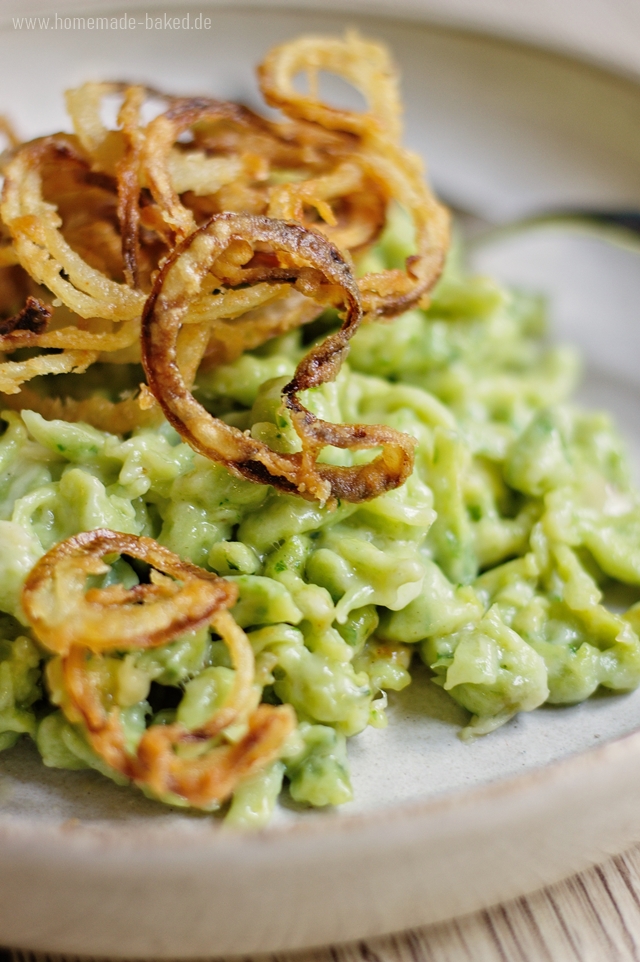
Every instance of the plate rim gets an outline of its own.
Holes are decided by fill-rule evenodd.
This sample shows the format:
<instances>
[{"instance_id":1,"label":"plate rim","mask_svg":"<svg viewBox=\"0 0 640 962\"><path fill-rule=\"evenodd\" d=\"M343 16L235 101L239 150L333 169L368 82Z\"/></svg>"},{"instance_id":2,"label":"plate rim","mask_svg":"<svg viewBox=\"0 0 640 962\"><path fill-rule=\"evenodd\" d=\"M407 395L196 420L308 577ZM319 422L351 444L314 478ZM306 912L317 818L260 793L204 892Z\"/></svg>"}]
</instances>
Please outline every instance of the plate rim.
<instances>
[{"instance_id":1,"label":"plate rim","mask_svg":"<svg viewBox=\"0 0 640 962\"><path fill-rule=\"evenodd\" d=\"M435 8L441 0L396 0L395 4L385 0L327 0L320 11L316 0L199 0L93 0L59 0L57 12L127 10L195 5L236 14L268 10L310 14L352 12L367 21L383 19L393 23L418 23L429 30L490 43L570 63L575 67L620 83L640 96L640 59L637 74L630 73L623 66L590 59L580 52L546 46L541 38L526 42L516 34L492 32L490 24L475 26L479 21L473 16L467 17L467 24L437 16ZM207 849L212 838L217 846L231 839L247 839L307 834L315 837L331 828L341 832L342 825L367 827L382 821L388 826L391 819L414 819L451 810L465 803L515 793L519 788L542 781L558 782L567 768L578 771L591 760L606 759L613 748L622 750L630 756L640 752L640 722L637 727L592 746L580 749L560 758L534 765L522 772L495 778L473 786L451 789L426 797L416 797L387 803L369 810L352 812L336 808L305 811L300 819L267 825L251 832L225 829L216 817L192 822L194 841L199 848L208 831ZM83 843L94 838L109 839L112 844L131 833L152 838L167 831L166 825L143 825L144 815L136 816L131 822L115 819L86 820L57 818L49 820L4 813L0 809L0 843L28 825L29 835L24 844L60 841L67 847L70 841ZM20 2L19 11L51 11L44 0L0 0L0 33L9 32L13 3ZM180 807L166 806L167 814L180 818ZM185 833L180 842L190 847L190 833Z\"/></svg>"},{"instance_id":2,"label":"plate rim","mask_svg":"<svg viewBox=\"0 0 640 962\"><path fill-rule=\"evenodd\" d=\"M307 809L311 817L273 824L251 831L225 828L223 823L203 816L202 820L188 823L189 829L176 841L179 848L209 851L212 845L227 848L256 839L261 846L266 840L304 836L313 839L332 830L335 835L351 831L355 828L368 829L382 823L388 828L396 823L437 816L461 808L527 791L531 787L558 783L567 776L572 777L626 755L629 762L636 756L640 756L640 725L631 731L611 738L599 744L530 768L523 772L501 777L467 788L457 788L424 798L404 799L364 811L350 812L335 808L324 810ZM137 816L133 821L102 819L93 821L71 818L47 821L0 813L0 842L16 842L15 831L25 831L25 848L44 843L63 844L68 853L69 843L84 846L87 841L106 842L116 849L121 842L127 852L131 852L131 841L142 844L147 840L153 844L157 836L166 836L167 824L144 823L144 816ZM167 806L168 813L173 811L178 818L181 810Z\"/></svg>"}]
</instances>

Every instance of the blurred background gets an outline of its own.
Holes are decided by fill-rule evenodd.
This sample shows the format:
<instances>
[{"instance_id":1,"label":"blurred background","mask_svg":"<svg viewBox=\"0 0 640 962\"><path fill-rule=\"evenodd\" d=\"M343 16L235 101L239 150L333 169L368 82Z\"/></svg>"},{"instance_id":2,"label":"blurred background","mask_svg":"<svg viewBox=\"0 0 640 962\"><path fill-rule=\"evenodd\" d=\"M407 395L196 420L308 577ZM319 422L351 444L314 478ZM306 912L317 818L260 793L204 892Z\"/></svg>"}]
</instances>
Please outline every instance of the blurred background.
<instances>
[{"instance_id":1,"label":"blurred background","mask_svg":"<svg viewBox=\"0 0 640 962\"><path fill-rule=\"evenodd\" d=\"M640 73L640 4L633 0L394 0L392 5L385 0L241 0L217 0L215 7L239 8L255 6L304 9L372 14L392 12L394 16L411 18L471 30L477 30L508 38L541 45L561 52L577 54L624 72ZM94 9L126 9L135 5L124 0L107 3L102 0L84 0L73 2L56 0L3 0L0 4L0 18L9 18L13 15L61 10L87 12ZM153 3L154 7L187 6L186 2L169 3Z\"/></svg>"}]
</instances>

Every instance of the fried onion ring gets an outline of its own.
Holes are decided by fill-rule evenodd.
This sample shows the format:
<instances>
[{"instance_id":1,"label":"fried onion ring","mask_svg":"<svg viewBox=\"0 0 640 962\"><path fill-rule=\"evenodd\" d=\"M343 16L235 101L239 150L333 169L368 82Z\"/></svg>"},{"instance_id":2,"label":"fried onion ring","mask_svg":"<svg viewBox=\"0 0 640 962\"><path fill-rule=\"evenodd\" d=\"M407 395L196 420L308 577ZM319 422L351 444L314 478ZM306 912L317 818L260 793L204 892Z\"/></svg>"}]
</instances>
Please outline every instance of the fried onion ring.
<instances>
[{"instance_id":1,"label":"fried onion ring","mask_svg":"<svg viewBox=\"0 0 640 962\"><path fill-rule=\"evenodd\" d=\"M113 280L92 267L66 241L61 232L61 219L54 206L43 199L41 167L50 162L72 164L88 172L88 162L76 149L70 138L58 135L29 143L21 147L7 166L0 214L12 237L15 250L20 263L38 283L44 284L74 312L84 318L98 317L116 321L131 320L140 316L145 295Z\"/></svg>"},{"instance_id":2,"label":"fried onion ring","mask_svg":"<svg viewBox=\"0 0 640 962\"><path fill-rule=\"evenodd\" d=\"M222 743L209 748L208 743L219 736L226 727L240 719L250 706L254 664L251 647L246 636L227 611L220 611L213 620L213 626L227 644L236 674L230 697L205 725L194 731L179 723L149 726L143 734L133 755L127 748L118 709L105 710L100 697L97 672L88 670L86 649L76 647L61 661L66 697L61 707L71 722L84 724L91 747L114 769L161 798L170 795L198 808L209 808L224 801L232 794L238 783L279 757L285 742L295 727L295 715L290 705L260 705L247 717L247 732L236 744ZM175 751L182 746L196 747L201 744L205 751L195 757L183 757Z\"/></svg>"},{"instance_id":3,"label":"fried onion ring","mask_svg":"<svg viewBox=\"0 0 640 962\"><path fill-rule=\"evenodd\" d=\"M388 201L394 200L410 214L415 228L416 253L407 259L406 271L392 270L366 275L359 280L364 313L372 317L394 317L416 304L427 305L429 292L440 276L449 242L449 214L425 184L420 158L400 146L400 105L396 72L384 46L364 40L350 31L344 39L309 35L272 49L258 71L261 89L268 105L279 108L292 119L310 121L323 127L356 134L360 142L350 158L381 190ZM320 101L317 96L298 93L292 83L299 72L320 70L334 73L350 82L365 96L369 109L364 112L333 108ZM295 216L310 187L304 184L290 186L284 194L289 206L277 206L277 196L269 213L287 210L287 216Z\"/></svg>"},{"instance_id":4,"label":"fried onion ring","mask_svg":"<svg viewBox=\"0 0 640 962\"><path fill-rule=\"evenodd\" d=\"M364 137L374 128L397 142L401 134L400 118L402 110L398 89L397 72L384 45L362 39L355 31L349 31L343 39L328 36L306 35L273 48L258 69L259 82L265 100L270 106L279 108L291 118L309 121L331 130L344 131ZM328 106L315 96L317 70L334 73L346 79L362 93L366 100L369 110L363 113ZM309 75L310 94L297 93L293 81L301 71Z\"/></svg>"},{"instance_id":5,"label":"fried onion ring","mask_svg":"<svg viewBox=\"0 0 640 962\"><path fill-rule=\"evenodd\" d=\"M213 625L224 640L229 650L235 674L233 687L225 704L199 733L201 739L215 737L251 706L254 671L254 660L251 646L246 636L228 612L220 608L211 619ZM72 701L80 710L82 717L90 732L109 736L109 725L104 724L105 714L100 702L95 680L83 665L95 652L80 646L73 646L63 658L63 671ZM97 748L109 763L108 752ZM222 604L226 604L228 599L222 599ZM116 763L117 770L123 770ZM201 569L201 574L208 574ZM95 740L100 745L100 738Z\"/></svg>"},{"instance_id":6,"label":"fried onion ring","mask_svg":"<svg viewBox=\"0 0 640 962\"><path fill-rule=\"evenodd\" d=\"M101 529L79 534L55 546L36 564L23 587L22 604L33 629L42 644L57 655L46 668L50 679L58 670L64 686L60 704L70 723L83 725L90 745L111 768L162 798L170 796L196 807L209 808L228 799L239 782L277 758L296 723L291 706L254 705L254 656L249 640L226 609L237 599L236 586L185 561L150 539ZM232 689L226 701L202 727L191 731L182 724L151 725L142 735L134 754L128 749L118 707L106 708L100 693L101 670L105 652L140 649L163 644L210 621L228 647L235 674ZM151 582L127 590L121 584L85 592L86 576L105 572L104 556L116 553L129 555L152 564ZM247 732L236 744L217 743L227 727L246 718ZM175 751L181 746L205 749L194 757L186 757ZM178 584L165 575L179 578Z\"/></svg>"},{"instance_id":7,"label":"fried onion ring","mask_svg":"<svg viewBox=\"0 0 640 962\"><path fill-rule=\"evenodd\" d=\"M77 325L50 329L51 308L31 297L18 317L23 319L10 330L4 329L0 335L0 352L9 353L21 347L37 347L53 350L62 350L63 354L45 355L18 362L8 361L0 364L0 392L15 394L22 383L40 375L85 371L103 352L123 351L137 344L139 337L139 317L145 295L112 280L101 271L89 264L69 243L61 233L61 219L54 206L43 199L41 169L43 165L70 165L91 188L89 164L67 137L54 137L24 145L7 167L2 206L2 216L13 237L15 251L22 265L38 283L45 283L68 307L82 318L99 319L98 330L84 329ZM101 222L87 224L89 248L101 237L103 250L107 241L100 232ZM35 317L33 306L37 303L41 321L47 313L47 323L23 323L28 317L33 321ZM116 326L104 331L104 319Z\"/></svg>"},{"instance_id":8,"label":"fried onion ring","mask_svg":"<svg viewBox=\"0 0 640 962\"><path fill-rule=\"evenodd\" d=\"M424 181L422 163L419 157L399 146L387 144L383 151L372 148L363 149L359 159L373 178L378 178L385 186L389 198L394 200L411 215L415 231L416 253L407 258L406 270L390 269L377 273L367 273L358 279L364 313L369 317L393 318L416 305L428 307L430 293L439 278L443 269L450 238L450 221L447 209L439 203Z\"/></svg>"},{"instance_id":9,"label":"fried onion ring","mask_svg":"<svg viewBox=\"0 0 640 962\"><path fill-rule=\"evenodd\" d=\"M249 111L236 104L207 98L191 98L176 102L168 110L151 121L146 130L141 160L143 176L154 199L161 209L165 220L174 231L177 239L187 236L196 226L193 213L181 203L178 194L193 186L179 154L172 155L172 150L179 137L198 123L224 120L245 128L250 126L253 116ZM212 159L216 170L209 172L209 181L214 174L214 182L199 190L204 193L213 193L226 184L234 183L244 172L245 161L237 156L210 158L203 154L199 158L201 167L211 166ZM175 186L172 175L172 158L174 167L173 174L182 173L182 182ZM249 158L252 169L256 167L256 156Z\"/></svg>"},{"instance_id":10,"label":"fried onion ring","mask_svg":"<svg viewBox=\"0 0 640 962\"><path fill-rule=\"evenodd\" d=\"M112 401L99 395L81 399L43 395L27 387L22 387L20 391L3 397L2 402L6 408L17 411L26 410L36 411L48 420L63 420L69 422L84 422L102 431L122 435L127 434L137 428L155 426L162 420L162 415L157 404L153 403L151 408L143 409L137 397L128 397L119 401Z\"/></svg>"},{"instance_id":11,"label":"fried onion ring","mask_svg":"<svg viewBox=\"0 0 640 962\"><path fill-rule=\"evenodd\" d=\"M51 651L65 656L74 645L96 652L118 649L155 647L186 631L196 629L210 620L214 612L234 602L237 592L233 585L179 557L151 539L103 529L78 534L56 545L39 560L30 573L23 588L22 601L25 612L40 641ZM85 591L86 577L105 573L109 569L102 559L108 554L126 554L148 563L162 576L153 576L150 584L140 584L127 591L120 586Z\"/></svg>"},{"instance_id":12,"label":"fried onion ring","mask_svg":"<svg viewBox=\"0 0 640 962\"><path fill-rule=\"evenodd\" d=\"M101 112L104 99L109 95L120 94L126 89L126 85L118 82L89 82L65 92L66 107L72 122L74 131L83 149L90 158L95 169L115 172L115 164L122 154L122 140L119 134L106 128L102 119Z\"/></svg>"},{"instance_id":13,"label":"fried onion ring","mask_svg":"<svg viewBox=\"0 0 640 962\"><path fill-rule=\"evenodd\" d=\"M0 392L9 395L19 393L21 384L38 376L72 373L81 374L98 359L98 352L69 350L59 354L45 355L34 357L21 361L7 361L0 364Z\"/></svg>"},{"instance_id":14,"label":"fried onion ring","mask_svg":"<svg viewBox=\"0 0 640 962\"><path fill-rule=\"evenodd\" d=\"M412 470L414 439L382 425L330 424L315 417L302 404L296 394L335 379L362 316L358 287L340 252L320 235L296 225L263 217L227 213L214 216L173 251L164 264L145 307L142 322L142 356L149 387L171 424L194 449L228 468L233 474L314 500L335 502L338 498L355 502L368 500L403 483ZM223 285L269 281L296 283L296 289L319 302L341 305L347 310L340 331L330 335L301 361L291 382L283 389L283 404L304 447L301 453L281 454L210 415L189 392L178 362L177 344L190 301L197 296L205 278L212 272ZM383 448L373 461L349 467L318 463L318 455L326 445L357 450Z\"/></svg>"},{"instance_id":15,"label":"fried onion ring","mask_svg":"<svg viewBox=\"0 0 640 962\"><path fill-rule=\"evenodd\" d=\"M67 95L77 134L98 170L116 171L119 202L118 211L126 280L130 286L139 286L140 226L153 230L160 242L169 248L209 216L222 210L267 214L282 219L295 219L306 226L314 226L314 218L307 218L305 208L315 209L322 221L315 225L343 250L361 250L376 240L384 224L388 193L382 181L367 174L352 153L358 141L350 134L338 134L302 121L276 125L237 104L205 98L166 98L171 106L142 129L139 124L139 109L149 89L118 84L87 84ZM117 93L124 96L118 119L120 131L106 130L98 110L103 96ZM178 141L189 131L193 139L188 146ZM148 188L154 203L150 206L142 187ZM277 184L268 182L273 173Z\"/></svg>"},{"instance_id":16,"label":"fried onion ring","mask_svg":"<svg viewBox=\"0 0 640 962\"><path fill-rule=\"evenodd\" d=\"M305 224L305 206L315 208L322 221L313 225L342 250L356 251L369 245L378 237L384 225L386 217L387 197L380 182L369 177L356 157L340 163L332 170L315 178L300 182L292 182L270 188L267 215L285 220L293 220ZM333 208L336 201L346 210L339 221Z\"/></svg>"},{"instance_id":17,"label":"fried onion ring","mask_svg":"<svg viewBox=\"0 0 640 962\"><path fill-rule=\"evenodd\" d=\"M126 283L133 288L139 287L139 274L140 242L139 235L140 217L139 196L140 192L139 177L140 160L144 138L140 126L140 113L146 92L143 87L136 86L127 88L118 117L122 130L124 142L124 152L116 167L118 196L118 216L121 232L121 244Z\"/></svg>"},{"instance_id":18,"label":"fried onion ring","mask_svg":"<svg viewBox=\"0 0 640 962\"><path fill-rule=\"evenodd\" d=\"M178 240L195 229L198 198L209 198L209 214L227 210L249 213L265 213L285 219L294 218L305 224L303 205L315 207L330 227L325 231L339 246L349 249L364 246L377 236L384 222L383 199L376 183L370 179L363 190L363 173L352 163L342 161L353 149L353 139L330 139L324 151L309 147L309 124L273 125L241 105L202 98L192 98L174 102L167 111L154 119L146 128L142 153L140 175ZM295 179L293 184L269 186L267 181L273 169L287 164ZM342 202L345 225L337 225L328 201L337 199ZM190 130L194 134L194 144L187 150L177 143L179 137ZM218 125L231 135L230 142L214 132ZM192 194L190 205L179 195ZM285 205L293 208L292 213L280 213ZM310 179L299 180L302 173L312 175Z\"/></svg>"}]
</instances>

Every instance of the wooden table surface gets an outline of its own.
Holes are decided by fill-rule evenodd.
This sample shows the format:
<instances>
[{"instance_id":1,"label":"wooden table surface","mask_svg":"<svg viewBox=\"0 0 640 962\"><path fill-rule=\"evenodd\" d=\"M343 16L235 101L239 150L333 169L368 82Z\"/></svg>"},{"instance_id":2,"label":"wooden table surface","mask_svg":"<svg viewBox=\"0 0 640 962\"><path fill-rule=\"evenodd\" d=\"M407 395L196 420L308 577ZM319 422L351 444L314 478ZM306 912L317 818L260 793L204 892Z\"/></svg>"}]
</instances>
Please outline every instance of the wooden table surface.
<instances>
[{"instance_id":1,"label":"wooden table surface","mask_svg":"<svg viewBox=\"0 0 640 962\"><path fill-rule=\"evenodd\" d=\"M465 918L387 937L342 946L261 958L260 962L640 962L640 846L597 867L535 894ZM55 956L0 949L0 962L67 962ZM259 962L245 957L241 962Z\"/></svg>"}]
</instances>

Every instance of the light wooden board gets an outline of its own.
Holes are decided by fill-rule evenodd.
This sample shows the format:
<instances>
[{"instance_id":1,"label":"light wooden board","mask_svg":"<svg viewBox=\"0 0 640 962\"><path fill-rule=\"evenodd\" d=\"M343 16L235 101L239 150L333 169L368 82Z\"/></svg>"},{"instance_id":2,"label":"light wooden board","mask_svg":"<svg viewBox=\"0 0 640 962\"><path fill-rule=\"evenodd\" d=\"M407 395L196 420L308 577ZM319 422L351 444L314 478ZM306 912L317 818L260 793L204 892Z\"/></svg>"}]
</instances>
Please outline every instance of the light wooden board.
<instances>
[{"instance_id":1,"label":"light wooden board","mask_svg":"<svg viewBox=\"0 0 640 962\"><path fill-rule=\"evenodd\" d=\"M465 918L384 938L290 955L263 956L259 962L640 962L640 846L595 868L535 894ZM57 956L0 949L0 962L72 962ZM242 962L258 962L257 957Z\"/></svg>"}]
</instances>

